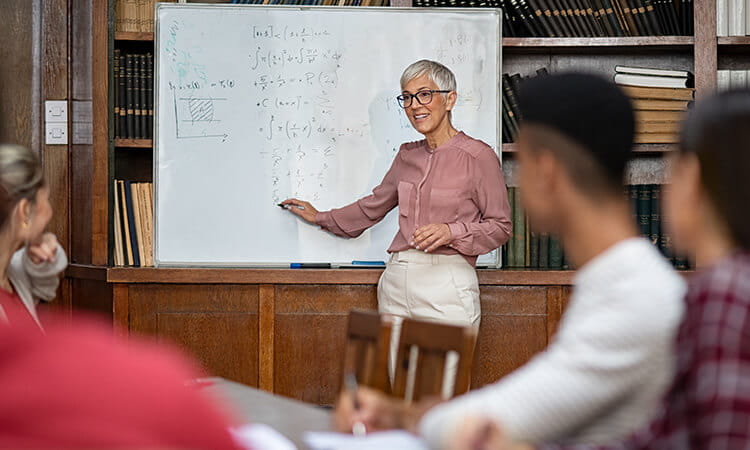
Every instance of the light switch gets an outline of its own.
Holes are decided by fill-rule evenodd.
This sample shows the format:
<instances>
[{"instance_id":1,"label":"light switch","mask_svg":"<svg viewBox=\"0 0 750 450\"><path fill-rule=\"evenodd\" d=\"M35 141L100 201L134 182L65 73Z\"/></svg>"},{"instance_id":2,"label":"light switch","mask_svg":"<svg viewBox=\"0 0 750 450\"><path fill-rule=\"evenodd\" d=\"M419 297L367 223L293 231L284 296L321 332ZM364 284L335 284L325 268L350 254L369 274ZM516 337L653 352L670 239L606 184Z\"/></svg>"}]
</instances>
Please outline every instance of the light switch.
<instances>
[{"instance_id":1,"label":"light switch","mask_svg":"<svg viewBox=\"0 0 750 450\"><path fill-rule=\"evenodd\" d=\"M45 141L47 145L65 145L68 143L67 128L67 123L49 123L49 121L46 125L46 137Z\"/></svg>"},{"instance_id":2,"label":"light switch","mask_svg":"<svg viewBox=\"0 0 750 450\"><path fill-rule=\"evenodd\" d=\"M68 124L67 101L56 101L45 101L45 143L48 145L66 145L68 142L68 134L67 130Z\"/></svg>"},{"instance_id":3,"label":"light switch","mask_svg":"<svg viewBox=\"0 0 750 450\"><path fill-rule=\"evenodd\" d=\"M63 100L64 101L45 101L45 122L67 122L67 101Z\"/></svg>"}]
</instances>

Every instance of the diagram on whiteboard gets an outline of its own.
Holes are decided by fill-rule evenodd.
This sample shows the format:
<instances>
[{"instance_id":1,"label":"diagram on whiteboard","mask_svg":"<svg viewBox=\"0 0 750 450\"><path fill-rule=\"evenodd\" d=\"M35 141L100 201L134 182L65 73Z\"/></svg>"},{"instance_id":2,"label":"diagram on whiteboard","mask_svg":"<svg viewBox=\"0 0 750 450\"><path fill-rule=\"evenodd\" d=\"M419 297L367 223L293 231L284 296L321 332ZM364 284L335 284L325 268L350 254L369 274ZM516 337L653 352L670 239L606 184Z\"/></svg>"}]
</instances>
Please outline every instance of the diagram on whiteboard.
<instances>
[{"instance_id":1,"label":"diagram on whiteboard","mask_svg":"<svg viewBox=\"0 0 750 450\"><path fill-rule=\"evenodd\" d=\"M181 93L173 92L176 126L176 139L217 138L221 138L223 142L229 136L222 124L221 115L222 109L222 103L226 102L227 98L207 96L199 96L185 95Z\"/></svg>"}]
</instances>

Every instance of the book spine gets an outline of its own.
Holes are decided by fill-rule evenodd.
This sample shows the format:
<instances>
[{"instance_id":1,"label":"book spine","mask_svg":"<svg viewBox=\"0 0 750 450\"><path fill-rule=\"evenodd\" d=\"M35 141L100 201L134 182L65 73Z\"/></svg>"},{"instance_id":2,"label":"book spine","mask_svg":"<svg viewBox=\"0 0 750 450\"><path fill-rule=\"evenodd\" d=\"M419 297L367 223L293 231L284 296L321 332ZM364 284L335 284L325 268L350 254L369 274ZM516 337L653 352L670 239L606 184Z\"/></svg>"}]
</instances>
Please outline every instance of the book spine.
<instances>
[{"instance_id":1,"label":"book spine","mask_svg":"<svg viewBox=\"0 0 750 450\"><path fill-rule=\"evenodd\" d=\"M577 37L585 36L585 32L582 30L581 25L577 19L574 8L571 5L569 0L559 0L562 7L568 19L574 33Z\"/></svg>"},{"instance_id":2,"label":"book spine","mask_svg":"<svg viewBox=\"0 0 750 450\"><path fill-rule=\"evenodd\" d=\"M650 210L651 214L650 223L650 237L652 244L658 248L659 244L661 223L661 190L659 185L651 185L651 197Z\"/></svg>"},{"instance_id":3,"label":"book spine","mask_svg":"<svg viewBox=\"0 0 750 450\"><path fill-rule=\"evenodd\" d=\"M644 5L645 9L645 18L648 20L655 35L663 35L664 31L662 30L658 16L652 0L641 0Z\"/></svg>"},{"instance_id":4,"label":"book spine","mask_svg":"<svg viewBox=\"0 0 750 450\"><path fill-rule=\"evenodd\" d=\"M529 222L528 220L528 216L524 214L524 227L525 231L524 236L524 267L527 268L530 266L530 257L531 259L530 253L531 249L530 248L531 239Z\"/></svg>"},{"instance_id":5,"label":"book spine","mask_svg":"<svg viewBox=\"0 0 750 450\"><path fill-rule=\"evenodd\" d=\"M524 267L526 263L525 258L526 249L525 238L526 229L525 224L525 217L520 194L520 189L516 188L514 191L514 203L513 226L513 234L515 255L514 257L517 267Z\"/></svg>"},{"instance_id":6,"label":"book spine","mask_svg":"<svg viewBox=\"0 0 750 450\"><path fill-rule=\"evenodd\" d=\"M610 0L602 0L602 4L604 5L605 9L606 16L614 33L614 36L620 37L624 36L623 30L620 27L614 12L613 6Z\"/></svg>"},{"instance_id":7,"label":"book spine","mask_svg":"<svg viewBox=\"0 0 750 450\"><path fill-rule=\"evenodd\" d=\"M663 9L659 0L652 0L653 5L656 16L659 23L659 28L661 31L662 35L670 35L671 33L667 23L667 21L663 13Z\"/></svg>"},{"instance_id":8,"label":"book spine","mask_svg":"<svg viewBox=\"0 0 750 450\"><path fill-rule=\"evenodd\" d=\"M648 35L655 36L659 34L658 29L654 28L652 23L648 16L648 10L646 9L645 0L634 0L638 5L638 12L642 23Z\"/></svg>"},{"instance_id":9,"label":"book spine","mask_svg":"<svg viewBox=\"0 0 750 450\"><path fill-rule=\"evenodd\" d=\"M534 11L530 6L528 0L518 0L522 9L523 7L524 14L529 20L530 24L534 31L534 34L539 37L543 37L546 36L543 26L540 22L540 18L537 17Z\"/></svg>"},{"instance_id":10,"label":"book spine","mask_svg":"<svg viewBox=\"0 0 750 450\"><path fill-rule=\"evenodd\" d=\"M140 55L133 55L133 70L132 74L134 82L133 90L134 118L134 139L143 139L141 127L142 108L141 106L142 80L140 68Z\"/></svg>"},{"instance_id":11,"label":"book spine","mask_svg":"<svg viewBox=\"0 0 750 450\"><path fill-rule=\"evenodd\" d=\"M550 24L548 18L545 14L538 0L527 0L533 12L537 19L537 21L543 29L545 36L554 37L555 33Z\"/></svg>"},{"instance_id":12,"label":"book spine","mask_svg":"<svg viewBox=\"0 0 750 450\"><path fill-rule=\"evenodd\" d=\"M539 233L539 269L550 269L549 258L549 251L550 237L548 233Z\"/></svg>"},{"instance_id":13,"label":"book spine","mask_svg":"<svg viewBox=\"0 0 750 450\"><path fill-rule=\"evenodd\" d=\"M601 24L605 30L607 36L611 37L616 36L616 32L613 29L610 21L608 17L606 9L604 6L603 0L592 0L597 8L598 14L600 18Z\"/></svg>"},{"instance_id":14,"label":"book spine","mask_svg":"<svg viewBox=\"0 0 750 450\"><path fill-rule=\"evenodd\" d=\"M146 56L146 76L147 98L148 116L147 125L147 137L151 140L153 137L153 129L154 107L154 103L153 94L154 90L153 69L153 55L149 52Z\"/></svg>"},{"instance_id":15,"label":"book spine","mask_svg":"<svg viewBox=\"0 0 750 450\"><path fill-rule=\"evenodd\" d=\"M637 36L641 35L640 31L636 25L630 6L626 0L617 0L623 13L623 15L628 27L628 30L631 36Z\"/></svg>"},{"instance_id":16,"label":"book spine","mask_svg":"<svg viewBox=\"0 0 750 450\"><path fill-rule=\"evenodd\" d=\"M127 213L127 206L124 181L118 180L120 208L122 217L123 237L123 247L125 255L125 264L129 266L134 265L133 251L131 242L130 230Z\"/></svg>"},{"instance_id":17,"label":"book spine","mask_svg":"<svg viewBox=\"0 0 750 450\"><path fill-rule=\"evenodd\" d=\"M114 87L113 91L114 93L113 110L112 121L114 125L114 137L119 138L121 133L120 126L120 93L119 89L120 67L120 50L115 48L113 59L113 80L112 84Z\"/></svg>"},{"instance_id":18,"label":"book spine","mask_svg":"<svg viewBox=\"0 0 750 450\"><path fill-rule=\"evenodd\" d=\"M564 31L561 26L559 22L559 17L553 14L554 7L550 7L551 1L547 0L537 0L542 8L547 20L554 32L553 37L562 37L566 36Z\"/></svg>"},{"instance_id":19,"label":"book spine","mask_svg":"<svg viewBox=\"0 0 750 450\"><path fill-rule=\"evenodd\" d=\"M558 12L558 16L567 36L574 37L579 36L570 18L567 14L567 9L561 0L549 0L556 5L554 10Z\"/></svg>"},{"instance_id":20,"label":"book spine","mask_svg":"<svg viewBox=\"0 0 750 450\"><path fill-rule=\"evenodd\" d=\"M530 255L529 268L539 268L539 234L532 230L530 233L530 240L529 244L530 248Z\"/></svg>"},{"instance_id":21,"label":"book spine","mask_svg":"<svg viewBox=\"0 0 750 450\"><path fill-rule=\"evenodd\" d=\"M121 214L119 204L119 189L117 180L113 180L113 190L114 196L113 207L112 226L114 234L114 266L121 266L125 265L122 243Z\"/></svg>"},{"instance_id":22,"label":"book spine","mask_svg":"<svg viewBox=\"0 0 750 450\"><path fill-rule=\"evenodd\" d=\"M650 234L650 221L651 213L650 209L651 195L650 189L648 185L638 185L638 222L640 235L644 237L648 238Z\"/></svg>"},{"instance_id":23,"label":"book spine","mask_svg":"<svg viewBox=\"0 0 750 450\"><path fill-rule=\"evenodd\" d=\"M120 55L120 60L119 65L120 69L117 82L118 83L119 101L120 105L119 116L117 119L119 123L119 131L117 137L120 138L125 138L127 134L127 112L126 89L126 56Z\"/></svg>"},{"instance_id":24,"label":"book spine","mask_svg":"<svg viewBox=\"0 0 750 450\"><path fill-rule=\"evenodd\" d=\"M147 92L148 90L146 74L146 55L142 53L139 57L139 70L141 81L140 97L141 111L141 136L144 140L149 138L148 127L148 115Z\"/></svg>"},{"instance_id":25,"label":"book spine","mask_svg":"<svg viewBox=\"0 0 750 450\"><path fill-rule=\"evenodd\" d=\"M594 29L590 25L586 11L586 8L582 4L582 0L570 0L571 3L578 21L583 31L585 36L590 37L596 36Z\"/></svg>"},{"instance_id":26,"label":"book spine","mask_svg":"<svg viewBox=\"0 0 750 450\"><path fill-rule=\"evenodd\" d=\"M611 0L615 17L617 20L619 28L623 31L623 36L631 36L631 35L624 13L618 0Z\"/></svg>"},{"instance_id":27,"label":"book spine","mask_svg":"<svg viewBox=\"0 0 750 450\"><path fill-rule=\"evenodd\" d=\"M549 269L554 270L562 270L563 264L563 259L561 242L557 236L550 235L549 240Z\"/></svg>"},{"instance_id":28,"label":"book spine","mask_svg":"<svg viewBox=\"0 0 750 450\"><path fill-rule=\"evenodd\" d=\"M126 128L126 137L130 139L135 138L134 117L134 91L133 68L133 55L126 55L126 101L127 105Z\"/></svg>"},{"instance_id":29,"label":"book spine","mask_svg":"<svg viewBox=\"0 0 750 450\"><path fill-rule=\"evenodd\" d=\"M511 78L507 74L503 74L501 78L503 90L507 97L508 103L510 110L513 114L516 124L522 119L517 101L512 86Z\"/></svg>"},{"instance_id":30,"label":"book spine","mask_svg":"<svg viewBox=\"0 0 750 450\"><path fill-rule=\"evenodd\" d=\"M633 222L631 222L637 226L639 226L638 213L638 185L628 185L627 188L631 206L631 210Z\"/></svg>"},{"instance_id":31,"label":"book spine","mask_svg":"<svg viewBox=\"0 0 750 450\"><path fill-rule=\"evenodd\" d=\"M132 248L133 256L133 265L137 267L141 266L138 249L138 243L135 219L132 200L131 182L126 180L124 185L127 215L128 225L130 232L130 244Z\"/></svg>"},{"instance_id":32,"label":"book spine","mask_svg":"<svg viewBox=\"0 0 750 450\"><path fill-rule=\"evenodd\" d=\"M503 119L507 129L507 135L509 139L509 142L515 142L517 137L518 129L517 124L515 120L514 114L507 100L507 96L504 91L502 95L503 113Z\"/></svg>"},{"instance_id":33,"label":"book spine","mask_svg":"<svg viewBox=\"0 0 750 450\"><path fill-rule=\"evenodd\" d=\"M589 1L587 0L579 0L580 5L583 12L585 12L585 18L594 37L598 37L602 36L602 32L596 19L594 16L594 12Z\"/></svg>"},{"instance_id":34,"label":"book spine","mask_svg":"<svg viewBox=\"0 0 750 450\"><path fill-rule=\"evenodd\" d=\"M516 211L515 202L516 197L515 194L516 187L508 187L508 196L509 204L510 208L512 229L510 238L506 244L507 250L507 267L517 267L516 260L516 253L515 246L516 242L515 237L516 230L515 229L515 222L516 224L515 215Z\"/></svg>"}]
</instances>

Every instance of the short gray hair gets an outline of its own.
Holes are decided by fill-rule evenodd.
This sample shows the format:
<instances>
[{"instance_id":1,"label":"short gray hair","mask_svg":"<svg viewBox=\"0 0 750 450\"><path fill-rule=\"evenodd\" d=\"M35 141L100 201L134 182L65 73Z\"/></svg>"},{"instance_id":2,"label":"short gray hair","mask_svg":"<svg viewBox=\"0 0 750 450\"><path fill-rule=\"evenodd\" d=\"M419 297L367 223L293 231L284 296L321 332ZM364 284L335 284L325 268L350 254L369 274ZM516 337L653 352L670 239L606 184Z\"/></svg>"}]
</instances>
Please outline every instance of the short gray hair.
<instances>
[{"instance_id":1,"label":"short gray hair","mask_svg":"<svg viewBox=\"0 0 750 450\"><path fill-rule=\"evenodd\" d=\"M437 85L439 90L456 91L456 81L455 76L452 71L442 64L431 60L420 60L408 66L404 71L401 77L400 82L402 88L413 79L425 75L433 81Z\"/></svg>"}]
</instances>

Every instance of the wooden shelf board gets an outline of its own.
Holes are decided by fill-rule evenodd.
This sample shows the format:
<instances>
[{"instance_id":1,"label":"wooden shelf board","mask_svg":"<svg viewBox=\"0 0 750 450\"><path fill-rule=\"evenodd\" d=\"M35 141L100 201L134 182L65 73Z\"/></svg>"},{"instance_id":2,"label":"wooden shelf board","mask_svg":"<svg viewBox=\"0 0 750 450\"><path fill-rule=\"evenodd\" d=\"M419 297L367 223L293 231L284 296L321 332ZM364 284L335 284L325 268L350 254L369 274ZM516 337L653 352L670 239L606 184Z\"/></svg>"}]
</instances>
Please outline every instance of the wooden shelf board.
<instances>
[{"instance_id":1,"label":"wooden shelf board","mask_svg":"<svg viewBox=\"0 0 750 450\"><path fill-rule=\"evenodd\" d=\"M750 46L750 36L728 36L724 37L718 37L718 46Z\"/></svg>"},{"instance_id":2,"label":"wooden shelf board","mask_svg":"<svg viewBox=\"0 0 750 450\"><path fill-rule=\"evenodd\" d=\"M116 31L115 34L115 40L130 41L147 41L154 42L154 32L130 32Z\"/></svg>"},{"instance_id":3,"label":"wooden shelf board","mask_svg":"<svg viewBox=\"0 0 750 450\"><path fill-rule=\"evenodd\" d=\"M150 139L115 139L114 143L116 147L143 148L153 148L153 141Z\"/></svg>"},{"instance_id":4,"label":"wooden shelf board","mask_svg":"<svg viewBox=\"0 0 750 450\"><path fill-rule=\"evenodd\" d=\"M653 47L692 46L695 39L691 36L647 36L645 37L577 37L555 38L503 38L503 48L538 48L553 47L557 48L566 47Z\"/></svg>"},{"instance_id":5,"label":"wooden shelf board","mask_svg":"<svg viewBox=\"0 0 750 450\"><path fill-rule=\"evenodd\" d=\"M66 271L66 276L77 279L86 279L116 283L203 284L357 284L376 285L383 269L306 269L302 270L241 268L237 269L213 268L139 268L111 267L71 264ZM478 273L479 283L483 285L571 285L574 271L551 271L512 269L479 269Z\"/></svg>"},{"instance_id":6,"label":"wooden shelf board","mask_svg":"<svg viewBox=\"0 0 750 450\"><path fill-rule=\"evenodd\" d=\"M676 144L635 144L632 152L639 154L668 153L677 150ZM514 154L518 152L518 145L515 143L506 144L502 144L502 154Z\"/></svg>"}]
</instances>

